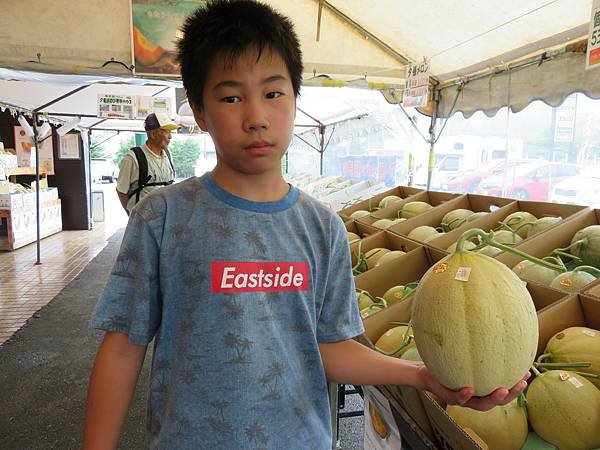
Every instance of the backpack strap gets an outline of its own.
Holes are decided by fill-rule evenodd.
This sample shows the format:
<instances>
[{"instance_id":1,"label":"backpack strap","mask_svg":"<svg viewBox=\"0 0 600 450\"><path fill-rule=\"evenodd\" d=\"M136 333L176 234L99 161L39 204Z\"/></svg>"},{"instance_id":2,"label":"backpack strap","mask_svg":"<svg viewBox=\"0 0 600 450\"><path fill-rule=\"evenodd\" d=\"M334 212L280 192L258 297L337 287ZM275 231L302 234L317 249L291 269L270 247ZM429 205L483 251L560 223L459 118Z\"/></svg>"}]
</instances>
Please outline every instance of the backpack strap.
<instances>
[{"instance_id":1,"label":"backpack strap","mask_svg":"<svg viewBox=\"0 0 600 450\"><path fill-rule=\"evenodd\" d=\"M148 174L148 164L146 156L140 146L136 147L132 147L131 150L135 155L138 165L139 170L138 187L130 193L128 195L128 199L136 195L136 204L139 202L140 194L144 187L149 186L165 186L173 184L174 180L163 182L149 182L152 176ZM173 174L174 176L174 168L171 155L169 151L165 149Z\"/></svg>"}]
</instances>

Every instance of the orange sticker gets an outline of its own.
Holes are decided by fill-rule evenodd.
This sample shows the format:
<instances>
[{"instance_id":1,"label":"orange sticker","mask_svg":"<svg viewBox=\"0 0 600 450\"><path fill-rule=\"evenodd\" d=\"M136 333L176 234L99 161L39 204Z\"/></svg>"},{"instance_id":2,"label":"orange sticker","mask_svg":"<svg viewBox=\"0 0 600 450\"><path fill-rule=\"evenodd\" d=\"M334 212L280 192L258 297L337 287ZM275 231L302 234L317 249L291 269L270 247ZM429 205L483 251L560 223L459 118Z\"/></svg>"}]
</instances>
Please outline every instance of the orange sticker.
<instances>
[{"instance_id":1,"label":"orange sticker","mask_svg":"<svg viewBox=\"0 0 600 450\"><path fill-rule=\"evenodd\" d=\"M559 283L561 283L559 284L566 287L570 287L574 284L573 283L572 279L568 278L564 278L566 279L561 279Z\"/></svg>"},{"instance_id":2,"label":"orange sticker","mask_svg":"<svg viewBox=\"0 0 600 450\"><path fill-rule=\"evenodd\" d=\"M446 263L442 263L437 265L432 270L436 273L440 273L444 272L448 269L448 265Z\"/></svg>"},{"instance_id":3,"label":"orange sticker","mask_svg":"<svg viewBox=\"0 0 600 450\"><path fill-rule=\"evenodd\" d=\"M559 376L562 381L567 381L565 380L569 379L569 374L565 372L560 372Z\"/></svg>"}]
</instances>

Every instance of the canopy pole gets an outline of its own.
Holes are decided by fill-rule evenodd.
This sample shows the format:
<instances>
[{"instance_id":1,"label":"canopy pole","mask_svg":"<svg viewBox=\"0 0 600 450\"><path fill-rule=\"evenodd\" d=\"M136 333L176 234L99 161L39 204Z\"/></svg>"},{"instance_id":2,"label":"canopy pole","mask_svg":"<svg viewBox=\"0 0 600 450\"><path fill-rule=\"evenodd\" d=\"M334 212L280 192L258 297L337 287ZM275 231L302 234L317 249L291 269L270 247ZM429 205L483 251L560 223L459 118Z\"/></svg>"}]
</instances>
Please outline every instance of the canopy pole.
<instances>
[{"instance_id":1,"label":"canopy pole","mask_svg":"<svg viewBox=\"0 0 600 450\"><path fill-rule=\"evenodd\" d=\"M40 207L40 173L39 169L40 155L40 149L41 143L40 141L37 126L38 114L34 109L33 116L33 127L34 135L33 137L35 145L35 168L36 190L36 249L37 259L35 265L41 265L41 226L40 219L41 221Z\"/></svg>"},{"instance_id":2,"label":"canopy pole","mask_svg":"<svg viewBox=\"0 0 600 450\"><path fill-rule=\"evenodd\" d=\"M325 144L324 141L325 129L326 127L322 124L320 124L318 128L318 132L320 137L319 141L319 145L320 149L319 148L320 158L320 176L324 175L323 174L323 159L325 148L324 149Z\"/></svg>"},{"instance_id":3,"label":"canopy pole","mask_svg":"<svg viewBox=\"0 0 600 450\"><path fill-rule=\"evenodd\" d=\"M435 145L436 141L435 130L438 109L439 103L439 96L437 91L433 91L433 109L431 118L431 122L429 130L429 134L430 136L429 140L430 148L428 158L428 165L427 186L426 188L429 192L431 185L432 177L435 166Z\"/></svg>"}]
</instances>

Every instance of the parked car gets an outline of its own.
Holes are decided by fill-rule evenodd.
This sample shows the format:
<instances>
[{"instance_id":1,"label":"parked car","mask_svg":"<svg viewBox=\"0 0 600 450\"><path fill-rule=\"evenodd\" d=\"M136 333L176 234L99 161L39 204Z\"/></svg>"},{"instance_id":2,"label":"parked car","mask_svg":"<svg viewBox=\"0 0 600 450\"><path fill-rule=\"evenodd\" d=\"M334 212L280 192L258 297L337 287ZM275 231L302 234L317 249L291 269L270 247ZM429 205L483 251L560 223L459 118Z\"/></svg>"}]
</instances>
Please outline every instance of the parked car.
<instances>
[{"instance_id":1,"label":"parked car","mask_svg":"<svg viewBox=\"0 0 600 450\"><path fill-rule=\"evenodd\" d=\"M482 180L478 189L478 193L493 196L503 196L523 200L527 200L548 201L552 188L558 183L566 178L573 177L579 174L578 166L574 164L551 162L543 163L530 163L517 165L508 170L506 174L495 174ZM506 191L503 195L503 185L506 181Z\"/></svg>"},{"instance_id":2,"label":"parked car","mask_svg":"<svg viewBox=\"0 0 600 450\"><path fill-rule=\"evenodd\" d=\"M513 168L514 166L534 162L534 160L511 160L507 161L501 160L476 169L462 172L453 176L448 179L441 185L440 190L449 192L464 193L476 193L481 181L486 178L492 176L500 176L506 170Z\"/></svg>"},{"instance_id":3,"label":"parked car","mask_svg":"<svg viewBox=\"0 0 600 450\"><path fill-rule=\"evenodd\" d=\"M118 176L118 169L116 165L111 161L105 158L91 158L91 174L92 182L100 182L107 181L110 183L114 182Z\"/></svg>"},{"instance_id":4,"label":"parked car","mask_svg":"<svg viewBox=\"0 0 600 450\"><path fill-rule=\"evenodd\" d=\"M555 185L551 192L550 201L557 203L591 206L595 208L600 208L600 177L582 176L567 178Z\"/></svg>"}]
</instances>

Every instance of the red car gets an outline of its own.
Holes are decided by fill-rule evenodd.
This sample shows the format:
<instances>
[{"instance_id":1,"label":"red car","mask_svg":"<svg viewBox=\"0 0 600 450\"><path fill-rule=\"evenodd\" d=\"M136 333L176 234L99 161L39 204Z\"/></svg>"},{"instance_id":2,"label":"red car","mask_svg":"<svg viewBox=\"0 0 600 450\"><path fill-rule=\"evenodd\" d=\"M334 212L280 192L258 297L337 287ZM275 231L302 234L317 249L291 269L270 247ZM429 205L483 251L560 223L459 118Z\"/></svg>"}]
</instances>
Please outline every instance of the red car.
<instances>
[{"instance_id":1,"label":"red car","mask_svg":"<svg viewBox=\"0 0 600 450\"><path fill-rule=\"evenodd\" d=\"M449 178L441 185L440 190L449 192L464 193L476 193L481 181L486 178L495 175L501 175L505 169L505 168L510 169L517 165L530 162L532 160L513 160L503 161L497 161L484 167L481 167L475 170L464 171L454 176Z\"/></svg>"},{"instance_id":2,"label":"red car","mask_svg":"<svg viewBox=\"0 0 600 450\"><path fill-rule=\"evenodd\" d=\"M505 173L497 174L485 178L479 185L478 192L485 195L496 196L504 196L521 200L527 200L548 201L551 191L555 184L567 178L578 175L580 171L576 165L566 163L546 162L544 163L531 163L515 165ZM507 187L503 194L503 185Z\"/></svg>"}]
</instances>

